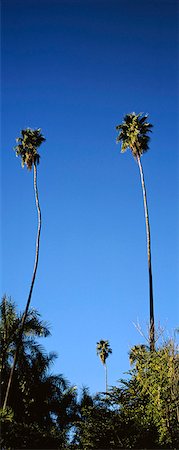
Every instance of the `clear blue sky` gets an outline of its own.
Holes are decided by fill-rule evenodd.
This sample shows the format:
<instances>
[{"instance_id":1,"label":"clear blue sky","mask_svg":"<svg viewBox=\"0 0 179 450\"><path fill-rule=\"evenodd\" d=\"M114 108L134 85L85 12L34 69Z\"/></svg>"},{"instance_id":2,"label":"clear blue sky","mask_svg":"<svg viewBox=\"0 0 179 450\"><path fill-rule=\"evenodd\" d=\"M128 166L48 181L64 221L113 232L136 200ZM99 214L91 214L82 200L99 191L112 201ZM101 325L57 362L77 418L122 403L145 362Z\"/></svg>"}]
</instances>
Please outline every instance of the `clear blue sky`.
<instances>
[{"instance_id":1,"label":"clear blue sky","mask_svg":"<svg viewBox=\"0 0 179 450\"><path fill-rule=\"evenodd\" d=\"M145 331L149 320L148 278L144 213L138 166L128 151L124 156L116 144L116 126L127 112L147 112L154 126L149 151L142 158L147 188L151 228L155 313L156 324L160 323L169 335L178 324L178 249L177 245L178 219L178 160L177 137L178 114L177 95L177 1L173 0L75 0L3 0L2 5L2 211L3 262L2 293L10 294L21 310L25 307L33 267L37 219L34 201L32 173L23 170L12 149L21 129L27 127L41 127L47 142L42 146L38 180L43 222L38 272L31 303L51 325L52 337L44 341L45 347L59 354L53 371L62 373L77 386L88 385L92 393L104 389L104 375L102 366L96 355L96 342L101 339L109 339L113 351L109 359L109 383L114 384L128 368L128 353L130 346L144 341L132 324L138 320Z\"/></svg>"}]
</instances>

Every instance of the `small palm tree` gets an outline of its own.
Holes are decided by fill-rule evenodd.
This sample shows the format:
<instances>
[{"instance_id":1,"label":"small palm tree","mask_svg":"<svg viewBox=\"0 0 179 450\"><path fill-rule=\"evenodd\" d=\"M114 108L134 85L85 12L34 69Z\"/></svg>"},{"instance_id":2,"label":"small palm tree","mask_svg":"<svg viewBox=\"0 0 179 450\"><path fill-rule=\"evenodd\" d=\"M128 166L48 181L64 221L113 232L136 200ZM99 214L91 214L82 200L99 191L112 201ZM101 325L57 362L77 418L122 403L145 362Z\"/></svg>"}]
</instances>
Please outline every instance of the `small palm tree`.
<instances>
[{"instance_id":1,"label":"small palm tree","mask_svg":"<svg viewBox=\"0 0 179 450\"><path fill-rule=\"evenodd\" d=\"M106 394L108 390L107 367L106 360L110 354L112 353L112 349L110 348L109 341L107 340L100 340L97 344L96 348L97 354L100 358L101 361L104 366L105 370L105 380Z\"/></svg>"},{"instance_id":2,"label":"small palm tree","mask_svg":"<svg viewBox=\"0 0 179 450\"><path fill-rule=\"evenodd\" d=\"M8 397L13 375L15 368L21 342L21 338L23 334L24 327L28 311L32 295L37 270L39 255L40 236L41 230L41 212L40 208L38 192L37 183L37 165L39 164L40 156L38 152L38 149L45 140L44 136L41 133L41 128L35 129L26 128L21 131L21 136L16 139L17 144L14 148L17 157L20 156L22 165L23 168L25 165L30 172L33 167L34 181L34 188L36 204L37 211L38 217L38 225L36 243L36 249L34 266L30 288L25 310L22 319L19 331L19 338L10 375L6 393L3 407L5 410L7 403Z\"/></svg>"},{"instance_id":3,"label":"small palm tree","mask_svg":"<svg viewBox=\"0 0 179 450\"><path fill-rule=\"evenodd\" d=\"M149 275L149 286L150 308L150 331L149 336L150 342L150 346L151 352L155 347L154 319L153 285L152 276L151 251L151 241L150 234L149 215L148 210L146 190L143 171L141 160L141 156L148 150L149 146L149 139L148 133L151 132L152 125L147 121L148 115L144 115L141 113L137 114L133 112L125 116L122 124L118 125L116 129L119 133L117 138L117 142L122 142L121 151L123 154L129 147L135 160L137 161L140 173L141 183L142 187L144 208L145 216L146 227L147 243L148 267Z\"/></svg>"}]
</instances>

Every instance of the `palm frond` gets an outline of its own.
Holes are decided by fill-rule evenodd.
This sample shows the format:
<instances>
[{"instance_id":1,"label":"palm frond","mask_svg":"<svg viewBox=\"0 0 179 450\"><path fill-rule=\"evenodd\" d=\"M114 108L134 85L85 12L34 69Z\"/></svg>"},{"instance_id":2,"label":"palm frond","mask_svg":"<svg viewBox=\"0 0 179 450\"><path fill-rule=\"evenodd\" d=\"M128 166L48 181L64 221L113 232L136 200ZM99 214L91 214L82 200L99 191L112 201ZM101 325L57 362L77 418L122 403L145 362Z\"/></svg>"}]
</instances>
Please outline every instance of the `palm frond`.
<instances>
[{"instance_id":1,"label":"palm frond","mask_svg":"<svg viewBox=\"0 0 179 450\"><path fill-rule=\"evenodd\" d=\"M17 144L14 148L17 157L20 156L21 158L21 163L23 168L26 164L28 170L31 170L33 165L35 164L39 164L40 158L40 156L38 152L37 153L37 148L45 141L45 137L41 134L41 128L35 129L28 128L26 129L21 130L21 136L16 139Z\"/></svg>"},{"instance_id":2,"label":"palm frond","mask_svg":"<svg viewBox=\"0 0 179 450\"><path fill-rule=\"evenodd\" d=\"M96 348L97 354L100 358L102 363L105 364L106 360L111 352L112 354L112 349L110 348L109 341L107 340L100 340L97 344Z\"/></svg>"},{"instance_id":3,"label":"palm frond","mask_svg":"<svg viewBox=\"0 0 179 450\"><path fill-rule=\"evenodd\" d=\"M148 135L149 132L151 132L152 124L147 122L148 114L143 115L143 113L136 114L134 111L133 113L127 114L124 117L122 124L117 125L116 130L118 131L118 135L116 141L117 143L121 141L121 152L123 153L129 148L132 152L134 157L141 155L148 150L150 137Z\"/></svg>"}]
</instances>

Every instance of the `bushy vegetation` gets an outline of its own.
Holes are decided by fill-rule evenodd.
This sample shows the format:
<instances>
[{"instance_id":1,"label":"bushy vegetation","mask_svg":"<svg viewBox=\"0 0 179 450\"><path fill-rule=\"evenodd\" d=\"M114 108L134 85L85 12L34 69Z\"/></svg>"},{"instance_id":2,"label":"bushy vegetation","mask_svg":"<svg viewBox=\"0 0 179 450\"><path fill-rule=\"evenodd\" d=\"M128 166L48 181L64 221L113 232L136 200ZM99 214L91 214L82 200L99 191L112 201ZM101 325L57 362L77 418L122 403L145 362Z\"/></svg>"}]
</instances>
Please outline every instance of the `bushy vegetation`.
<instances>
[{"instance_id":1,"label":"bushy vegetation","mask_svg":"<svg viewBox=\"0 0 179 450\"><path fill-rule=\"evenodd\" d=\"M61 375L53 375L50 370L55 357L54 353L47 354L45 350L39 343L39 338L50 335L49 326L42 321L38 312L34 310L29 310L23 335L21 348L9 397L8 405L5 410L1 409L1 444L3 449L59 449L63 448L72 449L83 449L150 448L177 448L177 435L179 415L178 393L179 371L179 356L176 345L172 339L159 346L153 353L147 346L142 345L133 347L129 356L131 364L131 369L126 377L106 392L91 396L87 388L83 388L81 394ZM18 337L18 331L22 316L18 314L15 304L9 299L4 296L0 304L1 320L0 326L1 344L1 394L2 402Z\"/></svg>"}]
</instances>

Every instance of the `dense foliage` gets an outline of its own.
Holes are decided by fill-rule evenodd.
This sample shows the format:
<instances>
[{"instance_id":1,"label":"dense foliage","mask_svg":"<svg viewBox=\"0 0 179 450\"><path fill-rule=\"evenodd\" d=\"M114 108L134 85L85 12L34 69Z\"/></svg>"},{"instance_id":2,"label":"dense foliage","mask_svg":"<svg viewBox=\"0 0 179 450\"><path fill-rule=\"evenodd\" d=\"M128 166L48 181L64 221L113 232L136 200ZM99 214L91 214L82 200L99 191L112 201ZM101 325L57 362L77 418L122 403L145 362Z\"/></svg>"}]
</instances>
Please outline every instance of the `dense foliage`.
<instances>
[{"instance_id":1,"label":"dense foliage","mask_svg":"<svg viewBox=\"0 0 179 450\"><path fill-rule=\"evenodd\" d=\"M137 346L132 349L130 355L130 359L133 367L128 374L128 379L120 380L119 385L111 389L107 396L103 394L97 396L89 406L83 406L80 420L77 424L76 441L80 448L106 448L110 449L123 448L140 448L144 449L169 448L173 449L177 448L178 436L179 409L178 398L179 366L179 356L172 339L158 348L155 352L151 352L144 346Z\"/></svg>"},{"instance_id":2,"label":"dense foliage","mask_svg":"<svg viewBox=\"0 0 179 450\"><path fill-rule=\"evenodd\" d=\"M70 425L74 417L75 402L76 394L74 389L69 384L62 375L51 375L50 368L56 356L54 353L47 354L44 349L37 341L37 337L43 336L44 337L50 334L49 329L46 323L40 321L39 314L35 311L31 309L28 313L23 335L23 339L10 393L8 407L2 414L2 429L1 437L3 448L57 448L62 447L66 441ZM10 299L4 297L2 301L0 310L1 314L1 324L0 329L2 349L1 370L1 398L3 404L3 398L8 378L13 355L16 347L16 342L18 338L18 328L21 321L21 315L17 314L15 306Z\"/></svg>"},{"instance_id":3,"label":"dense foliage","mask_svg":"<svg viewBox=\"0 0 179 450\"><path fill-rule=\"evenodd\" d=\"M39 314L33 310L29 310L23 336L23 340L13 382L12 390L6 410L1 410L1 444L4 449L43 449L100 449L132 448L145 449L149 448L163 449L176 449L179 417L178 389L179 377L179 355L173 340L163 343L153 353L144 345L132 347L130 354L131 369L126 377L106 393L100 393L92 397L87 388L83 388L81 396L77 397L77 390L67 382L62 375L54 375L49 371L55 357L53 353L47 354L38 341L39 337L44 337L50 334L48 325L41 320ZM18 329L21 319L12 300L4 297L0 305L1 321L0 325L1 347L1 393L2 403L10 368L18 337Z\"/></svg>"}]
</instances>

